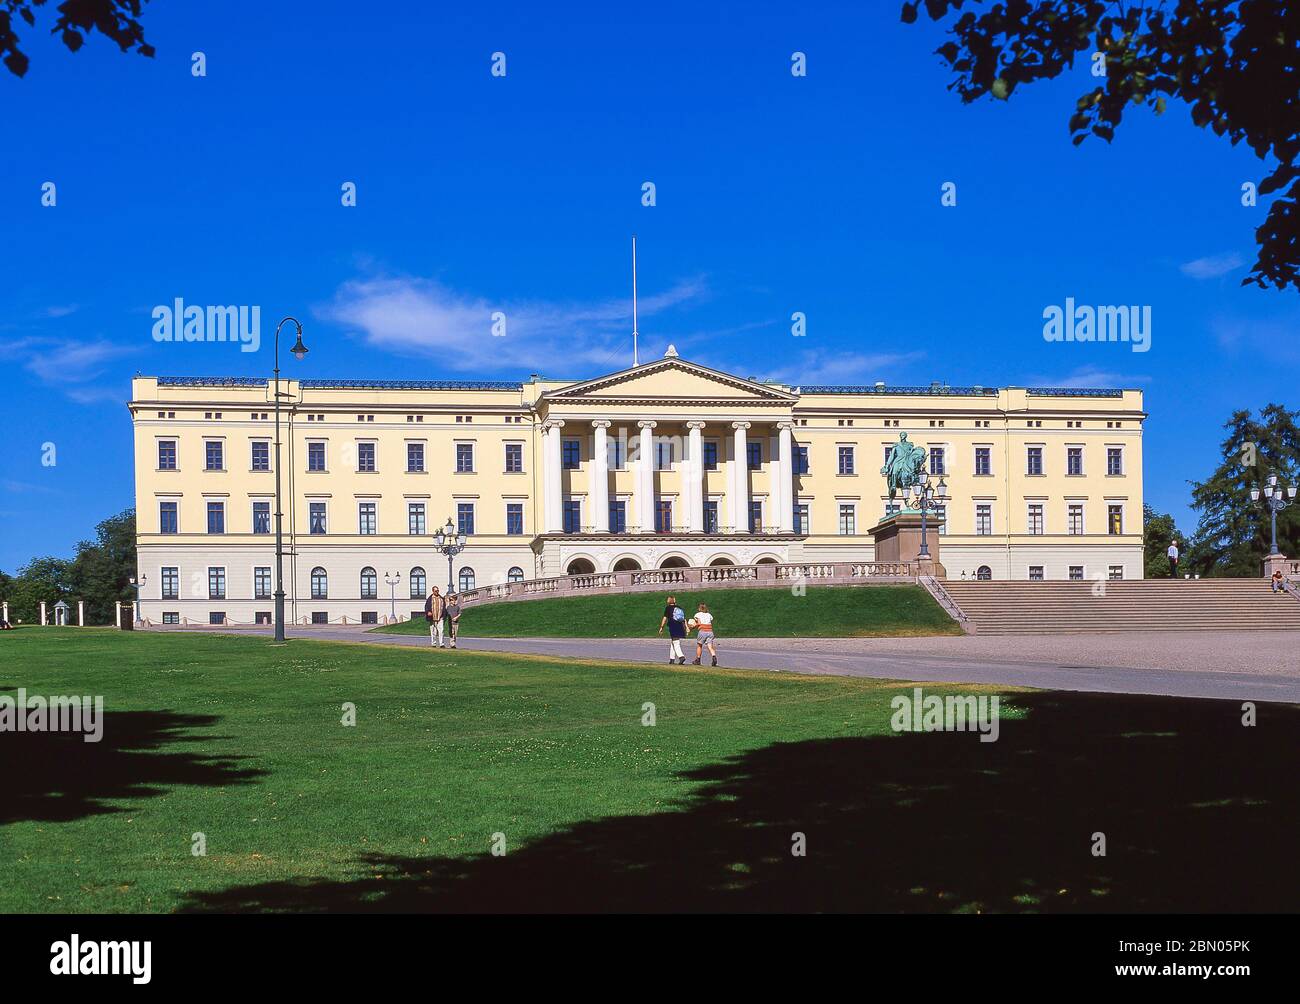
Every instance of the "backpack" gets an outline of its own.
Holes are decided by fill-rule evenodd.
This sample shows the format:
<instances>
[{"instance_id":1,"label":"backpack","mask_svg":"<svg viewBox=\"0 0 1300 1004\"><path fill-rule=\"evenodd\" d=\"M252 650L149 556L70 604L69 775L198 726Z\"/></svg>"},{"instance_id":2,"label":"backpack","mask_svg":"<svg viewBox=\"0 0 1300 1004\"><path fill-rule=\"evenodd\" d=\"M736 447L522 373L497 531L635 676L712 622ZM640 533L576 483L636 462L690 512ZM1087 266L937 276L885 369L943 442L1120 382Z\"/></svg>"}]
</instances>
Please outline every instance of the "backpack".
<instances>
[{"instance_id":1,"label":"backpack","mask_svg":"<svg viewBox=\"0 0 1300 1004\"><path fill-rule=\"evenodd\" d=\"M674 621L683 621L686 619L684 611L679 607L674 607L673 618Z\"/></svg>"}]
</instances>

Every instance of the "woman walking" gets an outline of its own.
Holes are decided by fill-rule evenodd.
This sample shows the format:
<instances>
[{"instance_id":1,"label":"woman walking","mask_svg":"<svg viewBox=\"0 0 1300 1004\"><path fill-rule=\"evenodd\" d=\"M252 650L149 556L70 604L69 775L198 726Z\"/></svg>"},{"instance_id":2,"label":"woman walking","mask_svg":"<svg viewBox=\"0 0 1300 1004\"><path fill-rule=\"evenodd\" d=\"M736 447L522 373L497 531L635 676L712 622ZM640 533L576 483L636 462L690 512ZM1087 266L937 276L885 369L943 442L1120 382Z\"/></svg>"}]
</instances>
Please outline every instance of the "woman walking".
<instances>
[{"instance_id":1,"label":"woman walking","mask_svg":"<svg viewBox=\"0 0 1300 1004\"><path fill-rule=\"evenodd\" d=\"M459 594L452 593L448 595L445 607L445 612L449 627L450 647L456 650L460 617L462 612L460 603Z\"/></svg>"},{"instance_id":2,"label":"woman walking","mask_svg":"<svg viewBox=\"0 0 1300 1004\"><path fill-rule=\"evenodd\" d=\"M669 629L670 651L669 664L685 664L685 657L681 647L681 642L686 636L686 619L685 612L677 605L675 597L670 595L666 600L666 605L658 633L662 636L665 624Z\"/></svg>"},{"instance_id":3,"label":"woman walking","mask_svg":"<svg viewBox=\"0 0 1300 1004\"><path fill-rule=\"evenodd\" d=\"M690 622L690 627L698 627L697 642L697 652L693 664L700 665L703 652L706 646L711 656L711 666L718 666L715 644L713 617L706 604L701 603L694 618Z\"/></svg>"}]
</instances>

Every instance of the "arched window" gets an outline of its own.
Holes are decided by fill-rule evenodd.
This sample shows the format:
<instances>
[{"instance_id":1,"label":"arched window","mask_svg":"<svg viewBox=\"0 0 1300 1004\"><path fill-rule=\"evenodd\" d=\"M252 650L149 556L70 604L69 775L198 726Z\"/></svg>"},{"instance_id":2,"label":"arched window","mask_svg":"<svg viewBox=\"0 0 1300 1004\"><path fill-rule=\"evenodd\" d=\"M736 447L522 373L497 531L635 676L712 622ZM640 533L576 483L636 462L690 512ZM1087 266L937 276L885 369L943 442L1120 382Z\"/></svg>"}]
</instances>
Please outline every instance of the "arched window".
<instances>
[{"instance_id":1,"label":"arched window","mask_svg":"<svg viewBox=\"0 0 1300 1004\"><path fill-rule=\"evenodd\" d=\"M977 570L976 575L976 579L982 581L988 581L992 579L990 566L982 565Z\"/></svg>"},{"instance_id":2,"label":"arched window","mask_svg":"<svg viewBox=\"0 0 1300 1004\"><path fill-rule=\"evenodd\" d=\"M374 568L368 566L363 568L360 574L360 595L362 599L372 599L377 597L377 574Z\"/></svg>"},{"instance_id":3,"label":"arched window","mask_svg":"<svg viewBox=\"0 0 1300 1004\"><path fill-rule=\"evenodd\" d=\"M411 569L409 575L409 594L411 599L421 599L425 597L427 590L426 572L421 566L416 566Z\"/></svg>"},{"instance_id":4,"label":"arched window","mask_svg":"<svg viewBox=\"0 0 1300 1004\"><path fill-rule=\"evenodd\" d=\"M328 584L327 573L323 567L317 566L311 570L311 597L314 599L324 599L328 597Z\"/></svg>"},{"instance_id":5,"label":"arched window","mask_svg":"<svg viewBox=\"0 0 1300 1004\"><path fill-rule=\"evenodd\" d=\"M566 574L571 575L580 575L591 574L595 572L595 566L589 559L583 558L576 558L568 563L566 570Z\"/></svg>"},{"instance_id":6,"label":"arched window","mask_svg":"<svg viewBox=\"0 0 1300 1004\"><path fill-rule=\"evenodd\" d=\"M460 569L458 577L459 583L459 590L464 592L475 588L475 573L472 567L465 566Z\"/></svg>"},{"instance_id":7,"label":"arched window","mask_svg":"<svg viewBox=\"0 0 1300 1004\"><path fill-rule=\"evenodd\" d=\"M508 582L514 583L524 581L524 572L522 568L517 566L509 568L508 577Z\"/></svg>"}]
</instances>

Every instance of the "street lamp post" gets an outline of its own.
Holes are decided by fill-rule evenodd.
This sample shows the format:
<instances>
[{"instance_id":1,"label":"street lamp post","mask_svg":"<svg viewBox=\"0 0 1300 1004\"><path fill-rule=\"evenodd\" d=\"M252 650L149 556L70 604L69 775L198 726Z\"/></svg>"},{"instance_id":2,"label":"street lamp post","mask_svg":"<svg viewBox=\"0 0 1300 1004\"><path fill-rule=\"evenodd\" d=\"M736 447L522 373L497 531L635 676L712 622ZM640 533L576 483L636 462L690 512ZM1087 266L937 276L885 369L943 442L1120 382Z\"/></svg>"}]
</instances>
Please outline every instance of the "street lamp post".
<instances>
[{"instance_id":1,"label":"street lamp post","mask_svg":"<svg viewBox=\"0 0 1300 1004\"><path fill-rule=\"evenodd\" d=\"M918 559L926 560L930 558L927 536L927 512L936 511L946 504L948 499L948 488L942 477L936 485L931 483L927 472L921 471L918 483L911 487L912 502L921 514L921 544Z\"/></svg>"},{"instance_id":2,"label":"street lamp post","mask_svg":"<svg viewBox=\"0 0 1300 1004\"><path fill-rule=\"evenodd\" d=\"M390 619L395 621L395 587L401 580L400 572L394 573L385 573L385 582L390 585Z\"/></svg>"},{"instance_id":3,"label":"street lamp post","mask_svg":"<svg viewBox=\"0 0 1300 1004\"><path fill-rule=\"evenodd\" d=\"M1280 555L1277 540L1277 514L1290 506L1295 498L1297 491L1297 486L1278 485L1277 475L1270 475L1265 483L1262 491L1256 487L1251 490L1251 498L1253 502L1259 502L1262 494L1265 500L1265 505L1271 516L1271 542L1270 555Z\"/></svg>"},{"instance_id":4,"label":"street lamp post","mask_svg":"<svg viewBox=\"0 0 1300 1004\"><path fill-rule=\"evenodd\" d=\"M308 351L302 340L302 328L300 323L292 317L286 317L276 326L274 356L274 398L275 420L274 440L275 494L275 537L276 587L274 595L274 642L285 642L284 621L283 558L280 430L281 393L279 387L280 379L278 348L280 332L284 324L292 322L296 329L297 338L291 352L294 357L300 360L304 358Z\"/></svg>"},{"instance_id":5,"label":"street lamp post","mask_svg":"<svg viewBox=\"0 0 1300 1004\"><path fill-rule=\"evenodd\" d=\"M467 535L463 533L458 533L455 525L449 516L446 524L438 530L435 536L435 548L447 557L448 567L448 594L454 591L453 582L452 564L454 556L462 552L467 544Z\"/></svg>"},{"instance_id":6,"label":"street lamp post","mask_svg":"<svg viewBox=\"0 0 1300 1004\"><path fill-rule=\"evenodd\" d=\"M135 592L134 611L134 620L136 624L142 624L143 620L142 613L140 609L140 605L143 587L147 582L147 574L141 574L137 577L132 575L129 579L129 586Z\"/></svg>"}]
</instances>

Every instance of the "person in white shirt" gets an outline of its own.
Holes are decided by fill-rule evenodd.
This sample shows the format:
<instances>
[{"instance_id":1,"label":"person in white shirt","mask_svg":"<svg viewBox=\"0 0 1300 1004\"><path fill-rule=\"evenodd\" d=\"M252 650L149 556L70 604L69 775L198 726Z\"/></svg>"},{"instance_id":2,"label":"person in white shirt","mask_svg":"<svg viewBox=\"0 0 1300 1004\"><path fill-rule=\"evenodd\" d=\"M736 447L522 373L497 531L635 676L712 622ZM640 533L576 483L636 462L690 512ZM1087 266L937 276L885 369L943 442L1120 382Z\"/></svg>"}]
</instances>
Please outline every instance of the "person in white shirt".
<instances>
[{"instance_id":1,"label":"person in white shirt","mask_svg":"<svg viewBox=\"0 0 1300 1004\"><path fill-rule=\"evenodd\" d=\"M1171 542L1167 552L1170 568L1170 577L1176 579L1178 576L1179 551L1177 539Z\"/></svg>"},{"instance_id":2,"label":"person in white shirt","mask_svg":"<svg viewBox=\"0 0 1300 1004\"><path fill-rule=\"evenodd\" d=\"M690 622L689 626L693 628L698 627L697 644L697 652L693 665L700 665L704 648L707 647L711 657L711 665L716 667L718 663L715 645L715 638L713 618L706 604L700 603L695 617Z\"/></svg>"}]
</instances>

